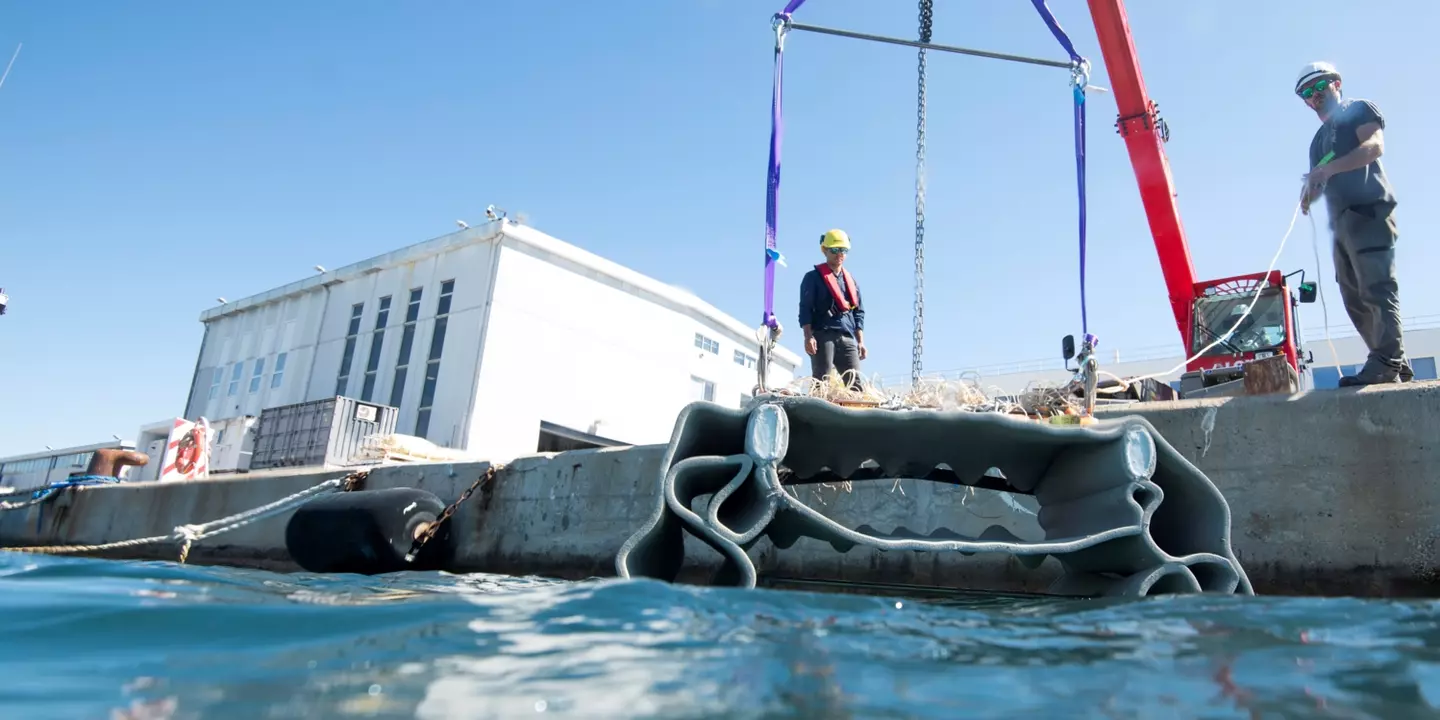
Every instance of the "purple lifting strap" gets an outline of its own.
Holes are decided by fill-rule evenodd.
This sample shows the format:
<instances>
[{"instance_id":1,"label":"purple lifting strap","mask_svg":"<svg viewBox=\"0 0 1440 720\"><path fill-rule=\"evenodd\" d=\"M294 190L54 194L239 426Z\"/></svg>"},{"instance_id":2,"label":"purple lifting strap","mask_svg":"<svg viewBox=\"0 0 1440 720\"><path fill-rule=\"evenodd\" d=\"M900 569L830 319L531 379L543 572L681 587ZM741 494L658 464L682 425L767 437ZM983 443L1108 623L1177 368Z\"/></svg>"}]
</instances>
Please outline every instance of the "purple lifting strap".
<instances>
[{"instance_id":1,"label":"purple lifting strap","mask_svg":"<svg viewBox=\"0 0 1440 720\"><path fill-rule=\"evenodd\" d=\"M774 310L775 266L780 256L776 240L781 161L781 148L783 133L782 97L783 91L783 49L777 37L774 59L770 144L767 177L764 294L764 314L762 322L765 327L776 328L778 323ZM807 0L791 0L775 18L780 21L788 21L791 14Z\"/></svg>"},{"instance_id":2,"label":"purple lifting strap","mask_svg":"<svg viewBox=\"0 0 1440 720\"><path fill-rule=\"evenodd\" d=\"M1079 243L1080 297L1082 316L1082 332L1088 333L1088 324L1086 294L1086 199L1085 95L1083 86L1077 85L1074 90L1074 125L1079 212ZM1034 6L1054 36L1076 65L1080 66L1084 61L1048 7L1045 0L1031 0Z\"/></svg>"}]
</instances>

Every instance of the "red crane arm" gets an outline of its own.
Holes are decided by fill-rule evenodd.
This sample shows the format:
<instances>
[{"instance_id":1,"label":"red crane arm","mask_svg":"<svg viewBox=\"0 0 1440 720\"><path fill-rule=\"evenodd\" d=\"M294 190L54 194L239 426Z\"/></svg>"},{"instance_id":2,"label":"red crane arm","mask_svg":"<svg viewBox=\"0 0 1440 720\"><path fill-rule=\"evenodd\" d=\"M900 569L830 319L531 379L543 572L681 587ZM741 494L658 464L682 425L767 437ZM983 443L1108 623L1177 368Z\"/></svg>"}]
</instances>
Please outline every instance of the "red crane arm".
<instances>
[{"instance_id":1,"label":"red crane arm","mask_svg":"<svg viewBox=\"0 0 1440 720\"><path fill-rule=\"evenodd\" d=\"M1125 140L1163 272L1173 313L1188 355L1192 346L1192 315L1196 278L1175 196L1176 192L1163 146L1165 132L1156 107L1147 93L1122 0L1087 0L1118 111L1117 131Z\"/></svg>"}]
</instances>

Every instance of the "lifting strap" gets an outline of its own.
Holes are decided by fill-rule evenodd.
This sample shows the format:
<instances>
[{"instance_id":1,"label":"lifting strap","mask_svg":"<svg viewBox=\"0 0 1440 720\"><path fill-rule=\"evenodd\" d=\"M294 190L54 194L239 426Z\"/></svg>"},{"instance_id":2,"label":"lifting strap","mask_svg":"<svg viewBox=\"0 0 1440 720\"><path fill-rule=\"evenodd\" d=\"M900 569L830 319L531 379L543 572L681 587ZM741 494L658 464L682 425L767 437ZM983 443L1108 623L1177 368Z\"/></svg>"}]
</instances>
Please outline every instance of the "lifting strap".
<instances>
[{"instance_id":1,"label":"lifting strap","mask_svg":"<svg viewBox=\"0 0 1440 720\"><path fill-rule=\"evenodd\" d=\"M790 0L783 10L775 15L773 21L775 37L770 144L767 173L764 291L764 305L761 328L758 334L759 348L756 395L768 392L768 370L774 348L780 334L780 328L774 309L775 264L785 264L776 241L783 126L782 100L783 90L783 47L791 16L806 0Z\"/></svg>"},{"instance_id":2,"label":"lifting strap","mask_svg":"<svg viewBox=\"0 0 1440 720\"><path fill-rule=\"evenodd\" d=\"M1045 0L1031 0L1040 16L1072 61L1072 77L1074 108L1074 125L1079 217L1079 264L1080 300L1082 319L1082 333L1088 334L1088 324L1086 294L1086 206L1085 89L1088 83L1089 62L1078 54L1073 44L1048 7Z\"/></svg>"},{"instance_id":3,"label":"lifting strap","mask_svg":"<svg viewBox=\"0 0 1440 720\"><path fill-rule=\"evenodd\" d=\"M774 53L770 147L769 151L767 179L764 290L764 310L762 325L774 331L779 328L774 309L775 265L783 260L777 245L778 192L780 183L781 155L783 128L782 98L783 92L783 45L791 15L807 0L790 0L783 10L774 17L776 39Z\"/></svg>"}]
</instances>

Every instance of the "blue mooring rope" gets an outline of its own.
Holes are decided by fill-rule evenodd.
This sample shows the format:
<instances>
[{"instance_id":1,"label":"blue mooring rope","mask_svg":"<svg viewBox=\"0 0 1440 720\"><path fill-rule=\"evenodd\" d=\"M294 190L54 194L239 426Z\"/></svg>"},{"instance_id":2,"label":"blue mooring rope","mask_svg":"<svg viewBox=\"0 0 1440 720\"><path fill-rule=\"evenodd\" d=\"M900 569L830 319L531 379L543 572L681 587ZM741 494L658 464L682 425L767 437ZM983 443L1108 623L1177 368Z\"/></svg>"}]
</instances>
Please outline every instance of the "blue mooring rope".
<instances>
[{"instance_id":1,"label":"blue mooring rope","mask_svg":"<svg viewBox=\"0 0 1440 720\"><path fill-rule=\"evenodd\" d=\"M60 490L72 487L80 487L107 484L113 484L121 482L120 478L113 476L91 475L82 475L68 478L62 481L58 481L37 489L32 494L32 499L37 499L43 495L48 495Z\"/></svg>"}]
</instances>

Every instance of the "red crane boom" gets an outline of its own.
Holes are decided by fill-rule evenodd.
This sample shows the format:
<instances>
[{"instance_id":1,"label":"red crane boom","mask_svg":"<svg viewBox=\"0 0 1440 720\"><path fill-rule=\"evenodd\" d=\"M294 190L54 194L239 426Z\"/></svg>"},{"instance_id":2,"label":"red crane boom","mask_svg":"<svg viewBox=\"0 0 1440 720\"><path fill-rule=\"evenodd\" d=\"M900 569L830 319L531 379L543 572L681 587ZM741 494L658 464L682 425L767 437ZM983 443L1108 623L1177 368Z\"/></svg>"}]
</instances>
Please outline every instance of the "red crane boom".
<instances>
[{"instance_id":1,"label":"red crane boom","mask_svg":"<svg viewBox=\"0 0 1440 720\"><path fill-rule=\"evenodd\" d=\"M1147 93L1122 0L1087 0L1119 113L1116 127L1126 144L1139 187L1141 197L1158 254L1175 320L1188 354L1192 344L1192 315L1195 296L1196 277L1175 197L1176 191L1163 145L1167 131L1155 105Z\"/></svg>"}]
</instances>

